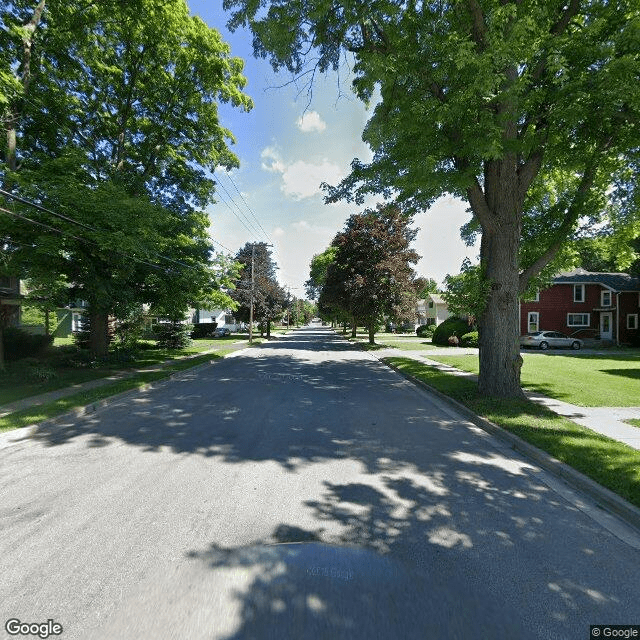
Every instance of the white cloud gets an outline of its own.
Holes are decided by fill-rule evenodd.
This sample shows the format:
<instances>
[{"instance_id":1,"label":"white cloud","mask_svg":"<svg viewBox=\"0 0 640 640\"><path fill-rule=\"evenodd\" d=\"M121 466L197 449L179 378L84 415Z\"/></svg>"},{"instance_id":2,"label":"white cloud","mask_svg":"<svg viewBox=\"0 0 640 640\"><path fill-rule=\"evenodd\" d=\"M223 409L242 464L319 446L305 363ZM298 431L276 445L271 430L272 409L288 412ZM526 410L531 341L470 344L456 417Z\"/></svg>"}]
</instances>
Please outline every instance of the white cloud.
<instances>
[{"instance_id":1,"label":"white cloud","mask_svg":"<svg viewBox=\"0 0 640 640\"><path fill-rule=\"evenodd\" d=\"M276 149L272 147L266 147L261 153L260 157L264 160L261 164L262 168L271 172L284 172L285 168Z\"/></svg>"},{"instance_id":2,"label":"white cloud","mask_svg":"<svg viewBox=\"0 0 640 640\"><path fill-rule=\"evenodd\" d=\"M278 226L279 227L275 227L272 233L272 236L275 237L282 237L285 233L285 232L283 228Z\"/></svg>"},{"instance_id":3,"label":"white cloud","mask_svg":"<svg viewBox=\"0 0 640 640\"><path fill-rule=\"evenodd\" d=\"M298 119L296 123L299 129L305 133L315 131L321 132L326 128L326 124L321 117L316 111L310 111L303 114L303 116Z\"/></svg>"},{"instance_id":4,"label":"white cloud","mask_svg":"<svg viewBox=\"0 0 640 640\"><path fill-rule=\"evenodd\" d=\"M296 161L287 165L281 158L277 150L272 147L267 147L261 152L262 166L264 170L282 175L281 191L287 196L297 200L311 197L322 192L320 185L323 181L329 184L335 184L341 181L344 176L343 172L337 164L331 162L324 158L320 164L315 164L301 160Z\"/></svg>"},{"instance_id":5,"label":"white cloud","mask_svg":"<svg viewBox=\"0 0 640 640\"><path fill-rule=\"evenodd\" d=\"M322 193L320 186L321 182L326 182L330 184L335 184L341 180L343 176L342 172L339 166L324 159L321 164L313 164L303 161L297 161L287 167L283 174L283 183L281 188L285 195L289 196L295 199L301 199L309 197Z\"/></svg>"}]
</instances>

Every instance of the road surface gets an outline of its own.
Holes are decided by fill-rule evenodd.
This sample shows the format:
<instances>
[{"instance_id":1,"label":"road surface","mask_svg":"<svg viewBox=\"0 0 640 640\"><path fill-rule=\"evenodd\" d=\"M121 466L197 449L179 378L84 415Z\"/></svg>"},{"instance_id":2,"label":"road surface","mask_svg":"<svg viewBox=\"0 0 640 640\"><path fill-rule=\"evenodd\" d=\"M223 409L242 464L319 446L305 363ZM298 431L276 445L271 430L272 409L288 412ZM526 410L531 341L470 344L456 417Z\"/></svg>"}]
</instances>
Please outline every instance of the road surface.
<instances>
[{"instance_id":1,"label":"road surface","mask_svg":"<svg viewBox=\"0 0 640 640\"><path fill-rule=\"evenodd\" d=\"M121 399L97 413L36 431L33 437L0 441L0 638L17 638L4 629L6 620L62 626L61 640L110 639L385 639L416 638L587 640L590 624L640 624L640 543L637 535L615 520L607 527L588 515L589 501L562 488L559 482L463 419L445 405L327 329L312 326L261 347L246 350L133 397Z\"/></svg>"}]
</instances>

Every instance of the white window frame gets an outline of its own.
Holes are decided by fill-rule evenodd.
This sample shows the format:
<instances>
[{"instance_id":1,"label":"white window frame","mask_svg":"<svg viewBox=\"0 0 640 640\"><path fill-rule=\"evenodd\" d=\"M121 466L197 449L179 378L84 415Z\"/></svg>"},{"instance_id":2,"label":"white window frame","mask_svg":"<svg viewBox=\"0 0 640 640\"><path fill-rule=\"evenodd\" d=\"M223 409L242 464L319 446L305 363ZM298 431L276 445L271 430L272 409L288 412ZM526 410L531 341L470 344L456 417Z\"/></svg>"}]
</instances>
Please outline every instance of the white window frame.
<instances>
[{"instance_id":1,"label":"white window frame","mask_svg":"<svg viewBox=\"0 0 640 640\"><path fill-rule=\"evenodd\" d=\"M73 333L80 331L80 329L82 322L83 314L78 312L71 312L71 329Z\"/></svg>"},{"instance_id":2,"label":"white window frame","mask_svg":"<svg viewBox=\"0 0 640 640\"><path fill-rule=\"evenodd\" d=\"M590 313L567 313L567 327L590 327ZM570 322L571 316L580 316L587 318L587 324L581 323L574 323Z\"/></svg>"},{"instance_id":3,"label":"white window frame","mask_svg":"<svg viewBox=\"0 0 640 640\"><path fill-rule=\"evenodd\" d=\"M540 324L539 319L539 312L531 311L527 313L527 333L531 333L534 331L539 331ZM532 323L530 318L535 315L535 328L532 332L531 327Z\"/></svg>"},{"instance_id":4,"label":"white window frame","mask_svg":"<svg viewBox=\"0 0 640 640\"><path fill-rule=\"evenodd\" d=\"M574 284L573 287L573 301L579 303L584 303L585 301L585 285L583 284ZM581 291L581 299L578 300L576 297L576 293L577 289Z\"/></svg>"},{"instance_id":5,"label":"white window frame","mask_svg":"<svg viewBox=\"0 0 640 640\"><path fill-rule=\"evenodd\" d=\"M608 307L612 306L612 292L609 290L602 290L601 293L601 306L604 307ZM609 299L609 303L605 302L605 295L608 295Z\"/></svg>"},{"instance_id":6,"label":"white window frame","mask_svg":"<svg viewBox=\"0 0 640 640\"><path fill-rule=\"evenodd\" d=\"M638 314L627 314L627 324L626 328L629 329L638 329ZM633 326L630 325L633 324Z\"/></svg>"}]
</instances>

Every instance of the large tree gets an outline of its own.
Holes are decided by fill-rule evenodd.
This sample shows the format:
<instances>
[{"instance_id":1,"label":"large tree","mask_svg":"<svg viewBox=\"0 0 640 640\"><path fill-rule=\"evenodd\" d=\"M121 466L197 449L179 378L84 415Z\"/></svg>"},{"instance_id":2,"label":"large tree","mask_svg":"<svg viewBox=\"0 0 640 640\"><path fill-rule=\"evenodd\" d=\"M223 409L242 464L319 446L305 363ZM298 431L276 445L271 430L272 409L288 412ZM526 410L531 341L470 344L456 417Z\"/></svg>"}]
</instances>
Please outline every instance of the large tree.
<instances>
[{"instance_id":1,"label":"large tree","mask_svg":"<svg viewBox=\"0 0 640 640\"><path fill-rule=\"evenodd\" d=\"M415 312L415 293L413 264L417 263L419 256L410 246L417 232L409 227L408 219L395 206L379 207L375 211L369 210L361 214L354 214L347 220L344 230L336 235L332 243L336 250L334 261L329 264L325 284L325 296L331 296L331 301L336 307L354 318L354 326L358 320L367 328L370 344L374 344L378 325L387 316L401 318ZM320 301L325 300L321 292Z\"/></svg>"},{"instance_id":2,"label":"large tree","mask_svg":"<svg viewBox=\"0 0 640 640\"><path fill-rule=\"evenodd\" d=\"M428 208L441 194L450 193L467 199L481 239L481 276L490 283L487 303L480 318L480 392L494 396L520 396L520 358L518 340L518 300L532 278L551 262L582 221L594 221L606 207L616 177L628 172L629 158L640 147L640 9L636 0L460 0L456 2L406 2L402 0L336 0L314 3L298 0L225 0L224 6L232 12L230 27L249 26L254 34L254 53L296 74L339 67L344 51L352 53L355 91L365 102L380 98L362 136L374 153L369 164L354 160L351 174L329 193L329 201L345 198L359 201L368 194L385 194L411 213ZM521 238L536 236L535 251L521 252Z\"/></svg>"},{"instance_id":3,"label":"large tree","mask_svg":"<svg viewBox=\"0 0 640 640\"><path fill-rule=\"evenodd\" d=\"M251 306L253 302L253 320L261 322L261 332L266 329L267 337L270 337L271 322L281 315L287 304L287 296L285 290L278 284L276 273L277 267L272 257L268 243L259 243L247 243L237 252L236 259L240 266L240 273L235 285L235 289L231 295L238 306L237 315L243 322L248 322L251 316Z\"/></svg>"},{"instance_id":4,"label":"large tree","mask_svg":"<svg viewBox=\"0 0 640 640\"><path fill-rule=\"evenodd\" d=\"M195 211L213 200L215 183L208 172L220 166L232 168L239 162L228 146L234 136L219 123L217 105L223 101L248 110L252 102L244 93L243 61L233 57L217 31L190 14L185 0L107 0L97 3L80 0L15 0L0 12L0 82L4 162L0 164L0 182L14 195L18 193L86 225L48 233L46 252L34 250L34 260L22 260L29 268L58 269L89 296L92 306L92 349L98 354L106 353L106 316L149 294L145 302L157 303L160 290L166 290L162 308L184 309L187 299L202 298L204 284L216 285L210 273L211 247L206 235L206 216ZM43 224L60 226L48 212L13 204L14 221L24 254L37 244L32 240L42 235ZM68 242L75 242L76 252L69 251Z\"/></svg>"}]
</instances>

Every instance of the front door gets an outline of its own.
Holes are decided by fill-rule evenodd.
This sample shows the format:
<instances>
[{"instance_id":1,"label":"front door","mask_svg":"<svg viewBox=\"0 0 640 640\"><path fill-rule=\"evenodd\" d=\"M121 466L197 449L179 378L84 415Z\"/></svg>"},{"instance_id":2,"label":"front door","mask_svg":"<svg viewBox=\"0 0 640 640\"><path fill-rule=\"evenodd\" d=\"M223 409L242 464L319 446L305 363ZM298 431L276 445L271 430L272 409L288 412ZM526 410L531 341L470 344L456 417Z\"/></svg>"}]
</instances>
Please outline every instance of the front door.
<instances>
[{"instance_id":1,"label":"front door","mask_svg":"<svg viewBox=\"0 0 640 640\"><path fill-rule=\"evenodd\" d=\"M612 325L612 313L600 313L600 333L601 339L611 340L613 338Z\"/></svg>"}]
</instances>

